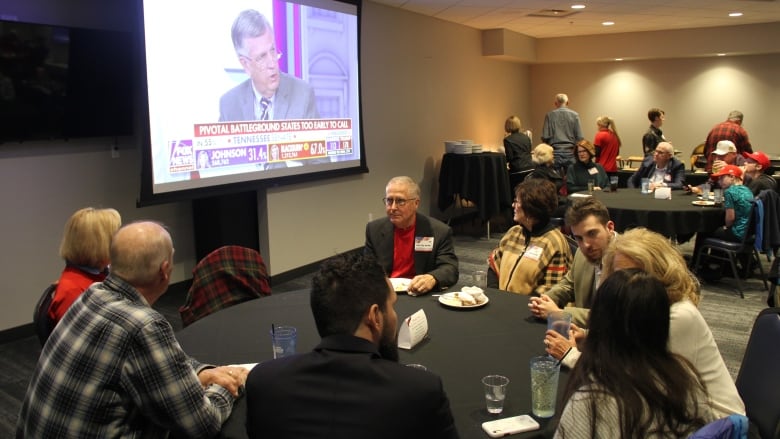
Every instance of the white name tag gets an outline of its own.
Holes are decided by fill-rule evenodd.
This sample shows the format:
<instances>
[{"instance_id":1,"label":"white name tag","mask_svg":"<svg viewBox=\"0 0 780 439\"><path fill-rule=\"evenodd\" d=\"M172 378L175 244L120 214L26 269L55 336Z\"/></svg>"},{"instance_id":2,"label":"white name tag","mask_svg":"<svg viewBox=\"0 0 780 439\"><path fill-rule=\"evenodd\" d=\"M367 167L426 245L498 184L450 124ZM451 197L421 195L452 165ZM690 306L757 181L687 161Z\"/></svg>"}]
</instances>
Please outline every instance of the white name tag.
<instances>
[{"instance_id":1,"label":"white name tag","mask_svg":"<svg viewBox=\"0 0 780 439\"><path fill-rule=\"evenodd\" d=\"M595 167L593 167L588 169L588 173L591 175L596 175L598 173L598 169Z\"/></svg>"},{"instance_id":2,"label":"white name tag","mask_svg":"<svg viewBox=\"0 0 780 439\"><path fill-rule=\"evenodd\" d=\"M415 244L414 251L419 252L432 252L434 245L434 237L423 237L417 236L419 237L415 237Z\"/></svg>"},{"instance_id":3,"label":"white name tag","mask_svg":"<svg viewBox=\"0 0 780 439\"><path fill-rule=\"evenodd\" d=\"M530 245L526 250L523 256L523 258L527 258L532 260L537 261L539 260L542 254L543 250L542 248L535 245Z\"/></svg>"}]
</instances>

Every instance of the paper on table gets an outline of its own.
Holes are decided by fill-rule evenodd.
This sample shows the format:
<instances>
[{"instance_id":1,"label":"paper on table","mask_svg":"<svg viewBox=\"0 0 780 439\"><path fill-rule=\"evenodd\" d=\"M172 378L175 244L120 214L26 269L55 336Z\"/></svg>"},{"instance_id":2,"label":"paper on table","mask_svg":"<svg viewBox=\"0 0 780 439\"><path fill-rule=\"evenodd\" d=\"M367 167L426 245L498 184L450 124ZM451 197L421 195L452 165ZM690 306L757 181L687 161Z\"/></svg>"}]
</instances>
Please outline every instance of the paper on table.
<instances>
[{"instance_id":1,"label":"paper on table","mask_svg":"<svg viewBox=\"0 0 780 439\"><path fill-rule=\"evenodd\" d=\"M249 363L245 364L234 364L228 366L230 367L241 367L247 369L251 371L258 363Z\"/></svg>"},{"instance_id":2,"label":"paper on table","mask_svg":"<svg viewBox=\"0 0 780 439\"><path fill-rule=\"evenodd\" d=\"M672 198L671 193L671 188L667 187L659 187L655 189L654 196L655 199L670 199Z\"/></svg>"},{"instance_id":3,"label":"paper on table","mask_svg":"<svg viewBox=\"0 0 780 439\"><path fill-rule=\"evenodd\" d=\"M586 194L574 193L570 195L570 197L575 198L585 198L592 197L592 195L588 194Z\"/></svg>"},{"instance_id":4,"label":"paper on table","mask_svg":"<svg viewBox=\"0 0 780 439\"><path fill-rule=\"evenodd\" d=\"M424 339L428 332L428 325L426 316L424 310L421 309L403 320L399 333L398 340L398 348L411 349L421 341Z\"/></svg>"}]
</instances>

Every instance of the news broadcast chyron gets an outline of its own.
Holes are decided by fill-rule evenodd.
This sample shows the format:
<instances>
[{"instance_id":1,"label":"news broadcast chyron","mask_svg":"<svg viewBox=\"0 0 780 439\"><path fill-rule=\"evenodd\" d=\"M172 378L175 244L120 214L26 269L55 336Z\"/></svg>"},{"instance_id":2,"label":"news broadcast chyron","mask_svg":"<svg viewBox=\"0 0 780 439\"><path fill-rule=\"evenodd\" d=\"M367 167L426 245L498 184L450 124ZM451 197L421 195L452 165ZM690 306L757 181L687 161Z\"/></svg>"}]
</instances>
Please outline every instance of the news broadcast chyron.
<instances>
[{"instance_id":1,"label":"news broadcast chyron","mask_svg":"<svg viewBox=\"0 0 780 439\"><path fill-rule=\"evenodd\" d=\"M169 0L165 1L143 0L142 11L148 110L148 144L145 151L142 196L170 195L258 181L291 182L366 170L361 130L359 82L359 0L329 0L261 1L225 0L216 7L212 0ZM255 37L270 48L252 53L249 45L235 49L231 33L234 22L247 15L266 17L274 32ZM276 86L267 117L258 105L265 85L259 77L268 77ZM277 74L274 61L278 57Z\"/></svg>"}]
</instances>

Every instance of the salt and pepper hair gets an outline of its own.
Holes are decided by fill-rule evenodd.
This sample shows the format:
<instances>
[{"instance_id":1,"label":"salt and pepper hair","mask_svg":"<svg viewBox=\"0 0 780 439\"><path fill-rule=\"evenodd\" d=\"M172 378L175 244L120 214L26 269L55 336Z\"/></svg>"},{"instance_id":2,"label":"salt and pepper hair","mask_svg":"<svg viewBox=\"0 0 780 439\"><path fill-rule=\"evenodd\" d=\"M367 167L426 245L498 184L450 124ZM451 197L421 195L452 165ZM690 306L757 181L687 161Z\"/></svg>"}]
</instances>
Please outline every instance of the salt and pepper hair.
<instances>
[{"instance_id":1,"label":"salt and pepper hair","mask_svg":"<svg viewBox=\"0 0 780 439\"><path fill-rule=\"evenodd\" d=\"M59 251L60 255L66 262L82 266L102 269L110 262L109 249L113 235L121 227L121 218L118 211L110 208L98 209L91 207L86 207L75 212L66 223Z\"/></svg>"},{"instance_id":2,"label":"salt and pepper hair","mask_svg":"<svg viewBox=\"0 0 780 439\"><path fill-rule=\"evenodd\" d=\"M544 164L551 165L554 159L553 148L549 144L541 143L536 146L532 151L532 162L535 164L540 165Z\"/></svg>"},{"instance_id":3,"label":"salt and pepper hair","mask_svg":"<svg viewBox=\"0 0 780 439\"><path fill-rule=\"evenodd\" d=\"M740 123L743 121L744 116L742 112L737 110L734 110L730 112L728 116L728 120Z\"/></svg>"},{"instance_id":4,"label":"salt and pepper hair","mask_svg":"<svg viewBox=\"0 0 780 439\"><path fill-rule=\"evenodd\" d=\"M237 54L247 56L243 51L244 40L247 38L253 38L261 36L268 32L273 32L271 24L263 14L256 10L252 9L248 9L241 12L235 20L231 29L231 35L233 44Z\"/></svg>"},{"instance_id":5,"label":"salt and pepper hair","mask_svg":"<svg viewBox=\"0 0 780 439\"><path fill-rule=\"evenodd\" d=\"M398 176L393 178L388 182L387 187L391 184L400 184L406 186L407 190L407 193L410 198L415 198L419 199L421 193L419 185L410 177L406 176Z\"/></svg>"},{"instance_id":6,"label":"salt and pepper hair","mask_svg":"<svg viewBox=\"0 0 780 439\"><path fill-rule=\"evenodd\" d=\"M641 268L657 278L664 284L671 303L676 303L686 299L697 305L700 300L700 284L695 276L688 270L687 265L680 251L672 245L666 237L645 228L640 227L627 231L611 241L605 252L603 259L603 278L608 277L614 270L614 258L617 253L634 261Z\"/></svg>"},{"instance_id":7,"label":"salt and pepper hair","mask_svg":"<svg viewBox=\"0 0 780 439\"><path fill-rule=\"evenodd\" d=\"M569 100L568 96L566 94L560 93L555 96L555 102L560 105L567 105Z\"/></svg>"},{"instance_id":8,"label":"salt and pepper hair","mask_svg":"<svg viewBox=\"0 0 780 439\"><path fill-rule=\"evenodd\" d=\"M599 127L605 128L613 133L617 137L619 147L622 143L622 142L618 133L614 120L608 116L604 115L597 118L596 122Z\"/></svg>"},{"instance_id":9,"label":"salt and pepper hair","mask_svg":"<svg viewBox=\"0 0 780 439\"><path fill-rule=\"evenodd\" d=\"M522 127L521 119L517 116L513 115L508 117L505 123L505 132L509 133L513 133L518 132Z\"/></svg>"}]
</instances>

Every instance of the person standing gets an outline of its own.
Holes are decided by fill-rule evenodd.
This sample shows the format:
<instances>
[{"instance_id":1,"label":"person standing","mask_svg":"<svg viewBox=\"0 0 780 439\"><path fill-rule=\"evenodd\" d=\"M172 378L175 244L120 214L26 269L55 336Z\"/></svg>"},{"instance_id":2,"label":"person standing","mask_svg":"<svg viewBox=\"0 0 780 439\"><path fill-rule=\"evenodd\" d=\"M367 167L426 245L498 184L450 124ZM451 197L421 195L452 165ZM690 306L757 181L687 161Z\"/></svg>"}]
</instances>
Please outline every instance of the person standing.
<instances>
[{"instance_id":1,"label":"person standing","mask_svg":"<svg viewBox=\"0 0 780 439\"><path fill-rule=\"evenodd\" d=\"M652 156L658 144L666 140L662 131L661 128L665 120L665 112L658 108L651 108L648 112L648 118L651 123L648 131L644 134L642 139L643 151L645 157Z\"/></svg>"},{"instance_id":2,"label":"person standing","mask_svg":"<svg viewBox=\"0 0 780 439\"><path fill-rule=\"evenodd\" d=\"M600 116L596 121L598 131L594 139L593 144L595 147L596 157L595 161L602 166L608 175L617 175L618 170L617 163L617 157L622 143L619 136L613 119L607 116Z\"/></svg>"},{"instance_id":3,"label":"person standing","mask_svg":"<svg viewBox=\"0 0 780 439\"><path fill-rule=\"evenodd\" d=\"M411 278L408 293L412 295L424 294L436 288L441 289L455 284L459 278L458 263L452 241L452 228L433 218L417 213L420 202L420 188L414 180L406 176L393 177L388 183L383 200L387 216L370 222L366 225L364 253L374 256L391 278Z\"/></svg>"},{"instance_id":4,"label":"person standing","mask_svg":"<svg viewBox=\"0 0 780 439\"><path fill-rule=\"evenodd\" d=\"M735 110L729 113L727 120L715 125L710 131L706 138L704 154L707 159L707 163L705 169L708 173L712 171L713 162L715 158L712 155L720 141L726 140L731 141L736 148L736 151L739 156L746 152L751 154L753 151L747 132L742 126L744 116L742 112Z\"/></svg>"},{"instance_id":5,"label":"person standing","mask_svg":"<svg viewBox=\"0 0 780 439\"><path fill-rule=\"evenodd\" d=\"M28 387L18 419L16 438L85 438L92 437L165 438L172 432L187 438L215 437L232 411L233 404L245 382L248 371L240 367L217 367L201 364L183 352L168 321L151 307L167 290L173 268L173 243L166 229L155 222L137 222L122 227L113 237L110 248L111 272L103 282L94 284L76 300L54 330L44 346Z\"/></svg>"},{"instance_id":6,"label":"person standing","mask_svg":"<svg viewBox=\"0 0 780 439\"><path fill-rule=\"evenodd\" d=\"M441 379L432 373L399 364L397 342L398 317L394 308L398 297L380 265L371 256L352 253L333 257L325 261L313 278L310 296L311 309L321 341L312 351L261 363L250 372L246 386L247 408L246 429L249 438L310 438L367 438L380 439L411 438L458 439L458 434Z\"/></svg>"},{"instance_id":7,"label":"person standing","mask_svg":"<svg viewBox=\"0 0 780 439\"><path fill-rule=\"evenodd\" d=\"M560 93L555 96L554 104L555 109L546 114L543 126L541 137L543 142L553 147L554 153L554 167L562 173L565 173L567 167L575 162L575 146L577 142L583 138L580 121L578 113L572 110L568 107L569 99L566 94Z\"/></svg>"},{"instance_id":8,"label":"person standing","mask_svg":"<svg viewBox=\"0 0 780 439\"><path fill-rule=\"evenodd\" d=\"M534 166L531 156L532 147L531 140L526 134L521 131L522 127L521 121L519 117L512 115L505 122L505 129L506 135L503 140L503 143L510 176L510 184L513 189L525 176L524 172L532 170Z\"/></svg>"}]
</instances>

